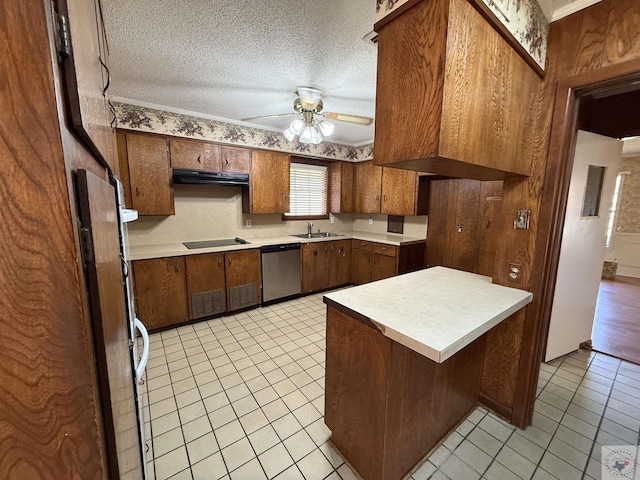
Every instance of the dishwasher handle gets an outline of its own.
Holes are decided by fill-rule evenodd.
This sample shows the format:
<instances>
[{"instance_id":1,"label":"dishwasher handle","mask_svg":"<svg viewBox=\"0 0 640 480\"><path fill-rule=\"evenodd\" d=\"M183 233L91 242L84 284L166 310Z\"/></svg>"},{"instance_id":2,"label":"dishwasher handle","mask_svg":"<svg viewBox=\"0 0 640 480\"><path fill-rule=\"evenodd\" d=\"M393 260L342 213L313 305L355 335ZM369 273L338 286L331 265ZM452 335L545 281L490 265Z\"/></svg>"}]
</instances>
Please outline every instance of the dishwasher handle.
<instances>
[{"instance_id":1,"label":"dishwasher handle","mask_svg":"<svg viewBox=\"0 0 640 480\"><path fill-rule=\"evenodd\" d=\"M291 250L298 250L302 247L300 243L292 243L290 244L285 244L273 245L265 246L261 247L261 253L272 253Z\"/></svg>"}]
</instances>

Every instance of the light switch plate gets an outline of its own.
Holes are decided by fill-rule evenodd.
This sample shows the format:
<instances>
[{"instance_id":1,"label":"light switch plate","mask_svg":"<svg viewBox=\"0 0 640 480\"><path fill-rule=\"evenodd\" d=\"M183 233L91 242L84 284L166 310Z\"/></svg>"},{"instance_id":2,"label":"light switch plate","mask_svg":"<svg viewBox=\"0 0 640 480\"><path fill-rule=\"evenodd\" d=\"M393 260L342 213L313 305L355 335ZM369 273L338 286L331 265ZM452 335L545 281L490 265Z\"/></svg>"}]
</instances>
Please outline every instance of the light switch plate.
<instances>
[{"instance_id":1,"label":"light switch plate","mask_svg":"<svg viewBox=\"0 0 640 480\"><path fill-rule=\"evenodd\" d=\"M529 229L530 221L530 210L517 210L516 215L514 222L514 229Z\"/></svg>"}]
</instances>

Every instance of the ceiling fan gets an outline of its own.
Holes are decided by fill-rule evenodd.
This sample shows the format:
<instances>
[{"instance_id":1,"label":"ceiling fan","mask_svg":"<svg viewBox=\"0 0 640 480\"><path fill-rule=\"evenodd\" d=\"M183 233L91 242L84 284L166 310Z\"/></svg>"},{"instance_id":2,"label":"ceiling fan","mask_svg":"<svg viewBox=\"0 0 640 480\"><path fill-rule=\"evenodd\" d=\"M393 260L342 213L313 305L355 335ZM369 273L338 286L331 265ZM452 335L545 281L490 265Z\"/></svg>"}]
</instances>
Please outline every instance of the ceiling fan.
<instances>
[{"instance_id":1,"label":"ceiling fan","mask_svg":"<svg viewBox=\"0 0 640 480\"><path fill-rule=\"evenodd\" d=\"M298 116L283 133L287 140L293 141L297 134L301 143L318 144L322 142L325 136L332 135L335 126L326 119L368 126L373 123L373 118L332 112L323 112L322 90L311 87L300 86L295 93L297 97L293 103L293 112L245 118L241 121L247 121L266 118L272 118L292 116Z\"/></svg>"}]
</instances>

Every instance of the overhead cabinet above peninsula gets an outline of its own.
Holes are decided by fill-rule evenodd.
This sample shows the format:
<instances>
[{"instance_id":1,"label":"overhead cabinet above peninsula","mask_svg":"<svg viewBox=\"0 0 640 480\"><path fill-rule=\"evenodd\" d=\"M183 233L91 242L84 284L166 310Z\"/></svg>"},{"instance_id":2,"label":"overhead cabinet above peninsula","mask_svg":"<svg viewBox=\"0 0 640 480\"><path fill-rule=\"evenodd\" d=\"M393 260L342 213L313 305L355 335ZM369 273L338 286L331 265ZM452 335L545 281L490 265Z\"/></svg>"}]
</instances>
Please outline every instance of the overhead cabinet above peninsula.
<instances>
[{"instance_id":1,"label":"overhead cabinet above peninsula","mask_svg":"<svg viewBox=\"0 0 640 480\"><path fill-rule=\"evenodd\" d=\"M500 180L508 177L529 175L534 131L533 121L540 81L539 77L467 0L429 0L419 2L394 19L375 25L378 32L378 66L374 163L454 177L484 180Z\"/></svg>"}]
</instances>

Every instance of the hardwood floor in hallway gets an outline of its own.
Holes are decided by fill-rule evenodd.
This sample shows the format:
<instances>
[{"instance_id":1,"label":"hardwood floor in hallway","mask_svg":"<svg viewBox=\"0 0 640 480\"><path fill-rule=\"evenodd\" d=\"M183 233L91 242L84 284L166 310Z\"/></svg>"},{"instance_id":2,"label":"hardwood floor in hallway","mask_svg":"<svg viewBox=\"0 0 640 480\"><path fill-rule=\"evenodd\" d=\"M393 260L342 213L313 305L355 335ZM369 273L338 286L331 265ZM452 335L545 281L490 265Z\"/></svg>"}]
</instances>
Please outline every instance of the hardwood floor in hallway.
<instances>
[{"instance_id":1,"label":"hardwood floor in hallway","mask_svg":"<svg viewBox=\"0 0 640 480\"><path fill-rule=\"evenodd\" d=\"M616 281L602 280L600 286L592 336L593 349L640 365L640 279L631 277L617 276Z\"/></svg>"}]
</instances>

